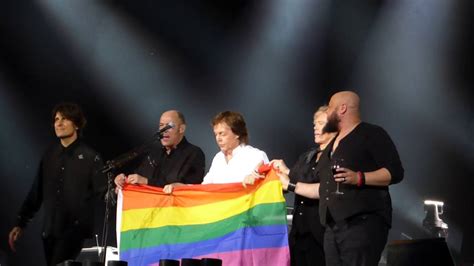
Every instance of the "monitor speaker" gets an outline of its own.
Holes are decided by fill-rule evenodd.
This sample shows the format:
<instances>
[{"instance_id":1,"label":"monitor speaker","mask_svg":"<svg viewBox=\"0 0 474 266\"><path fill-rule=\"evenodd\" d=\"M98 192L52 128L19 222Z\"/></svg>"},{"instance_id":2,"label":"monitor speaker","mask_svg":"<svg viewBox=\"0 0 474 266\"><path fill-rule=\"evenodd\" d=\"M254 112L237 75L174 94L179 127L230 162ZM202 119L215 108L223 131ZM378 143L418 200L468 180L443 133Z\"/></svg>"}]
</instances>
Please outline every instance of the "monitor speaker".
<instances>
[{"instance_id":1,"label":"monitor speaker","mask_svg":"<svg viewBox=\"0 0 474 266\"><path fill-rule=\"evenodd\" d=\"M410 266L414 265L435 266L441 265L446 266L454 266L454 264L446 242L444 238L435 238L431 239L403 240L392 241L387 247L387 266Z\"/></svg>"}]
</instances>

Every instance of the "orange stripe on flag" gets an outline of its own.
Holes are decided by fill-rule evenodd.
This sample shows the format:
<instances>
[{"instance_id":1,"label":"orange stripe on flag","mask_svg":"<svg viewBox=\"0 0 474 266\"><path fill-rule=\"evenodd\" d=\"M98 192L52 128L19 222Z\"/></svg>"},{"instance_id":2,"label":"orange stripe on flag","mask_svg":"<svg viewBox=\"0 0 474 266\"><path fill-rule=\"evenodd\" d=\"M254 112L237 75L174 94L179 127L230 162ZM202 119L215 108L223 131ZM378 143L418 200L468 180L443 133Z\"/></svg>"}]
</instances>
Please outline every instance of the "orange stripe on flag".
<instances>
[{"instance_id":1,"label":"orange stripe on flag","mask_svg":"<svg viewBox=\"0 0 474 266\"><path fill-rule=\"evenodd\" d=\"M174 192L166 197L147 197L144 201L143 193L161 194L166 195L166 194L162 192L162 188L140 185L126 185L123 190L123 194L127 199L123 206L123 210L146 208L169 207L190 207L208 204L237 198L253 193L261 187L265 183L279 178L273 171L270 171L265 178L256 180L255 185L249 185L244 189L241 183L227 184L217 184L195 185L182 186L174 188ZM208 197L208 192L213 192L212 198Z\"/></svg>"}]
</instances>

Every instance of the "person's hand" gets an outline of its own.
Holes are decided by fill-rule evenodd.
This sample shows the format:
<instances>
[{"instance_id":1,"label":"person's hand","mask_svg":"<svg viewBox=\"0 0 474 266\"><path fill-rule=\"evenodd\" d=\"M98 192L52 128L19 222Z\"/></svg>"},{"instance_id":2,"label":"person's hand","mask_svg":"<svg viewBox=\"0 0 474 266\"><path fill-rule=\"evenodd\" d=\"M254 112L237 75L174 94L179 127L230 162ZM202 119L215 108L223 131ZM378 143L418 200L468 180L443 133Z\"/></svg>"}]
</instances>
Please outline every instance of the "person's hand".
<instances>
[{"instance_id":1,"label":"person's hand","mask_svg":"<svg viewBox=\"0 0 474 266\"><path fill-rule=\"evenodd\" d=\"M165 185L163 189L163 192L167 194L171 194L173 190L174 186L173 184L167 184L169 185Z\"/></svg>"},{"instance_id":2,"label":"person's hand","mask_svg":"<svg viewBox=\"0 0 474 266\"><path fill-rule=\"evenodd\" d=\"M242 182L243 187L246 188L248 184L252 185L254 184L256 179L259 178L264 178L265 176L259 173L258 170L263 164L265 162L261 161L255 168L252 172L252 173L246 176Z\"/></svg>"},{"instance_id":3,"label":"person's hand","mask_svg":"<svg viewBox=\"0 0 474 266\"><path fill-rule=\"evenodd\" d=\"M345 184L357 185L358 179L358 177L357 172L355 172L347 168L341 167L336 169L337 173L337 174L334 175L334 179L336 183L337 182Z\"/></svg>"},{"instance_id":4,"label":"person's hand","mask_svg":"<svg viewBox=\"0 0 474 266\"><path fill-rule=\"evenodd\" d=\"M22 230L19 226L16 226L10 231L9 236L9 243L10 249L14 252L16 251L15 247L15 243L20 236L21 236Z\"/></svg>"},{"instance_id":5,"label":"person's hand","mask_svg":"<svg viewBox=\"0 0 474 266\"><path fill-rule=\"evenodd\" d=\"M279 172L285 174L285 175L289 175L290 170L286 165L284 161L280 159L274 159L276 160L272 160L270 163L276 171L277 173Z\"/></svg>"},{"instance_id":6,"label":"person's hand","mask_svg":"<svg viewBox=\"0 0 474 266\"><path fill-rule=\"evenodd\" d=\"M184 183L176 182L174 183L168 184L164 186L163 191L163 192L167 194L171 194L174 188L179 186L183 186L185 185Z\"/></svg>"},{"instance_id":7,"label":"person's hand","mask_svg":"<svg viewBox=\"0 0 474 266\"><path fill-rule=\"evenodd\" d=\"M144 184L144 185L148 184L148 179L138 174L130 174L132 175L128 175L126 179L126 183L133 184Z\"/></svg>"},{"instance_id":8,"label":"person's hand","mask_svg":"<svg viewBox=\"0 0 474 266\"><path fill-rule=\"evenodd\" d=\"M252 185L254 184L256 179L261 178L265 178L265 176L260 174L259 173L254 171L249 175L246 176L242 182L243 187L247 188L247 185Z\"/></svg>"},{"instance_id":9,"label":"person's hand","mask_svg":"<svg viewBox=\"0 0 474 266\"><path fill-rule=\"evenodd\" d=\"M118 189L122 189L126 179L126 176L122 173L118 175L117 175L114 180L115 186L116 184L116 189L115 191L117 194L118 190Z\"/></svg>"},{"instance_id":10,"label":"person's hand","mask_svg":"<svg viewBox=\"0 0 474 266\"><path fill-rule=\"evenodd\" d=\"M248 184L253 185L257 177L256 178L254 174L249 174L251 175L247 175L242 182L243 187L246 188Z\"/></svg>"},{"instance_id":11,"label":"person's hand","mask_svg":"<svg viewBox=\"0 0 474 266\"><path fill-rule=\"evenodd\" d=\"M288 184L290 183L290 179L288 175L281 172L276 172L276 173L279 178L282 185L282 188L285 190L289 189L288 188Z\"/></svg>"},{"instance_id":12,"label":"person's hand","mask_svg":"<svg viewBox=\"0 0 474 266\"><path fill-rule=\"evenodd\" d=\"M278 176L282 185L283 190L287 190L288 189L288 185L290 182L289 174L290 170L286 165L284 161L280 159L275 159L270 162L270 163L276 171L276 173Z\"/></svg>"}]
</instances>

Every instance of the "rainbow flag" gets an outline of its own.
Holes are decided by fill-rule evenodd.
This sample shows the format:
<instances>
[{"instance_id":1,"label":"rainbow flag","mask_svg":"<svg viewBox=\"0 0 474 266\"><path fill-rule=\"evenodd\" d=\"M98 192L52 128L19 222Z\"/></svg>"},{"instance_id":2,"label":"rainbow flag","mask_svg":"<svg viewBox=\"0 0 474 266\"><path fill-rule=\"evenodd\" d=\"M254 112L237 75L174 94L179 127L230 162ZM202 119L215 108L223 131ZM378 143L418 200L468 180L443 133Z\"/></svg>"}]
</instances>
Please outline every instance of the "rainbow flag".
<instances>
[{"instance_id":1,"label":"rainbow flag","mask_svg":"<svg viewBox=\"0 0 474 266\"><path fill-rule=\"evenodd\" d=\"M158 265L159 259L204 258L218 258L223 260L223 265L289 265L288 231L286 217L286 206L279 180L274 172L270 171L266 178L257 180L256 184L245 188L240 183L228 184L211 184L176 187L171 195L164 194L159 187L126 185L119 195L119 202L117 210L117 234L121 260L127 261L129 265Z\"/></svg>"}]
</instances>

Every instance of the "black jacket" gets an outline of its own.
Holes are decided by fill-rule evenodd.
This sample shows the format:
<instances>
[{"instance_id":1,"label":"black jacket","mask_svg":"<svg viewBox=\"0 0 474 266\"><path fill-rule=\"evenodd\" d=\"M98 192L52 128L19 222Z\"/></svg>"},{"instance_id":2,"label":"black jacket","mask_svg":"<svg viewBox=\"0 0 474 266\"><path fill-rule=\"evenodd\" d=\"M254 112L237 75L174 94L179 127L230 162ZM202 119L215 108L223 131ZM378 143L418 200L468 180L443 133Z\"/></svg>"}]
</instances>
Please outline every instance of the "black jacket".
<instances>
[{"instance_id":1,"label":"black jacket","mask_svg":"<svg viewBox=\"0 0 474 266\"><path fill-rule=\"evenodd\" d=\"M100 155L80 140L77 140L66 148L59 143L50 146L43 156L33 184L19 212L17 226L25 227L42 205L44 209L43 238L51 236L59 237L72 230L78 231L85 237L91 237L94 223L94 211L93 200L95 196L102 196L106 189L106 177L99 171L103 165Z\"/></svg>"},{"instance_id":2,"label":"black jacket","mask_svg":"<svg viewBox=\"0 0 474 266\"><path fill-rule=\"evenodd\" d=\"M307 198L299 195L295 195L292 226L290 234L291 237L298 237L296 236L310 233L318 243L323 244L324 227L319 222L319 200ZM319 178L317 174L319 170L316 160L319 149L314 149L302 154L290 171L290 179L292 183L302 182L307 183L319 183Z\"/></svg>"},{"instance_id":3,"label":"black jacket","mask_svg":"<svg viewBox=\"0 0 474 266\"><path fill-rule=\"evenodd\" d=\"M153 186L164 187L165 185L177 182L188 184L200 184L203 180L205 168L205 157L203 151L198 147L188 142L184 137L174 150L172 150L170 154L167 154L165 148L161 144L157 145L154 145L150 152L143 157L136 172L141 175L148 178L148 184Z\"/></svg>"}]
</instances>

